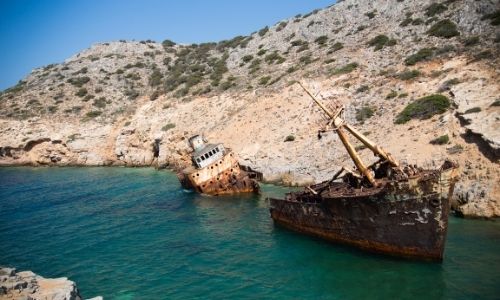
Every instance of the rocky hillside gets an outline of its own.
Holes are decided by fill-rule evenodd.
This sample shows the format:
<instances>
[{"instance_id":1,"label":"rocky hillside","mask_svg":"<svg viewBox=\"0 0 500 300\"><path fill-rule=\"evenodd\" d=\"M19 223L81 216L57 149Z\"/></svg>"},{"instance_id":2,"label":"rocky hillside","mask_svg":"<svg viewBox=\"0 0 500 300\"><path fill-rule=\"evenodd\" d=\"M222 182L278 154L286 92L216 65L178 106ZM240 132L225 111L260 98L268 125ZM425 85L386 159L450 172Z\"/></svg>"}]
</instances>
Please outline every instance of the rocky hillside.
<instances>
[{"instance_id":1,"label":"rocky hillside","mask_svg":"<svg viewBox=\"0 0 500 300\"><path fill-rule=\"evenodd\" d=\"M187 163L187 137L200 132L210 140L224 143L238 152L242 163L262 172L267 180L295 184L305 184L326 179L343 165L351 166L350 159L335 134L328 134L319 141L316 133L324 123L322 116L296 82L300 80L323 100L340 99L346 106L346 119L402 161L435 167L446 157L460 162L463 175L456 190L454 208L463 215L491 217L500 215L500 170L498 160L500 152L499 43L500 6L497 1L345 0L324 9L293 17L257 31L253 34L215 43L180 45L172 41L120 41L94 45L61 63L36 69L17 85L2 92L0 100L0 165L100 165L153 166L180 165ZM366 160L374 160L373 155L359 145L358 149Z\"/></svg>"}]
</instances>

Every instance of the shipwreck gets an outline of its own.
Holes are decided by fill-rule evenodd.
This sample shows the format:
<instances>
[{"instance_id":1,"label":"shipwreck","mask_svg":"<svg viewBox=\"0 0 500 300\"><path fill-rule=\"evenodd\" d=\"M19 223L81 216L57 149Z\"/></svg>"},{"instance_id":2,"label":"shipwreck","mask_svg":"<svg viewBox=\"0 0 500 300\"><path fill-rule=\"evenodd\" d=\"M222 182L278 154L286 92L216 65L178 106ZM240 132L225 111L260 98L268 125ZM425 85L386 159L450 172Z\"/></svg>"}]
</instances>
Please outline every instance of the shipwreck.
<instances>
[{"instance_id":1,"label":"shipwreck","mask_svg":"<svg viewBox=\"0 0 500 300\"><path fill-rule=\"evenodd\" d=\"M177 174L181 183L184 188L195 190L197 192L210 195L218 195L238 193L259 193L259 186L257 180L258 174L244 168L239 164L236 156L229 148L225 148L223 144L209 144L199 135L195 135L189 139L189 143L192 149L191 158L192 165L184 169Z\"/></svg>"},{"instance_id":2,"label":"shipwreck","mask_svg":"<svg viewBox=\"0 0 500 300\"><path fill-rule=\"evenodd\" d=\"M457 165L446 160L440 168L427 170L414 165L402 165L383 149L346 122L343 116L345 106L335 101L327 107L308 91L303 85L299 83L306 92L316 103L328 117L327 127L321 133L328 129L336 132L357 168L353 170L343 167L327 181L306 187L303 191L287 193L284 199L269 198L271 216L275 223L284 227L333 242L349 245L365 250L394 256L427 260L442 261L447 231L451 195L458 176ZM348 138L347 131L373 152L379 159L370 165L365 165Z\"/></svg>"}]
</instances>

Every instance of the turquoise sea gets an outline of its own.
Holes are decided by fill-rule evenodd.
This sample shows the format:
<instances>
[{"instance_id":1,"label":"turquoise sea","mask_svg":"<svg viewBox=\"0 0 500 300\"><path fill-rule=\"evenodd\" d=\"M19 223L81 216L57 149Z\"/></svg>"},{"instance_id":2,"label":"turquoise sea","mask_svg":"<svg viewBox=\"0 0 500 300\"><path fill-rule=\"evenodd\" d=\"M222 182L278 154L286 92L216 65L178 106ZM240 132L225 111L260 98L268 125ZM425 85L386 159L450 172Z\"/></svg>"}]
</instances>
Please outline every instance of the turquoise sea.
<instances>
[{"instance_id":1,"label":"turquoise sea","mask_svg":"<svg viewBox=\"0 0 500 300\"><path fill-rule=\"evenodd\" d=\"M68 277L76 282L83 297L102 295L106 299L413 299L500 299L500 222L462 219L451 217L444 260L442 264L409 261L370 254L294 233L272 225L265 196L282 195L286 189L264 184L262 195L215 197L201 196L182 189L173 173L151 169L107 168L23 168L0 168L0 265L15 267L19 270L31 270L45 277Z\"/></svg>"}]
</instances>

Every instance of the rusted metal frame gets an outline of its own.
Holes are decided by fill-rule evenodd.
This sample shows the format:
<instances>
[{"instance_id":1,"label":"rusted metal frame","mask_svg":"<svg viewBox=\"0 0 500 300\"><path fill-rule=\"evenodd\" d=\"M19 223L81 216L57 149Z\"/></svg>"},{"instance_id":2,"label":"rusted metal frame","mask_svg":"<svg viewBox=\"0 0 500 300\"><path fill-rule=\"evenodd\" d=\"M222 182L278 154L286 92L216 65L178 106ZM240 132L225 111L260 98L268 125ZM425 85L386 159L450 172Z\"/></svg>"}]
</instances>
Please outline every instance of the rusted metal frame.
<instances>
[{"instance_id":1,"label":"rusted metal frame","mask_svg":"<svg viewBox=\"0 0 500 300\"><path fill-rule=\"evenodd\" d=\"M367 147L373 152L386 160L394 167L399 167L399 163L395 160L393 159L391 155L386 152L380 147L370 140L356 129L348 124L344 124L344 127L353 135Z\"/></svg>"},{"instance_id":2,"label":"rusted metal frame","mask_svg":"<svg viewBox=\"0 0 500 300\"><path fill-rule=\"evenodd\" d=\"M350 143L345 132L344 132L343 128L338 128L336 133L340 136L339 137L344 145L359 171L364 175L365 175L368 180L373 186L377 186L377 184L370 170L366 168L366 167L360 158L357 154L354 148Z\"/></svg>"}]
</instances>

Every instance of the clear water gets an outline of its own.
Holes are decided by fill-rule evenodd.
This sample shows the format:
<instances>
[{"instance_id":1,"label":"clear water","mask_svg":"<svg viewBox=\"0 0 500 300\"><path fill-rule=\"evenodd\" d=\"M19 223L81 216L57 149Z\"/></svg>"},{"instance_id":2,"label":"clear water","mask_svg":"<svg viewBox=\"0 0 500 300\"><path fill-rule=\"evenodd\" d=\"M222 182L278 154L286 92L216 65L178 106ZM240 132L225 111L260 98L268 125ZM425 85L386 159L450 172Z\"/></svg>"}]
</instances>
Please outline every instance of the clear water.
<instances>
[{"instance_id":1,"label":"clear water","mask_svg":"<svg viewBox=\"0 0 500 300\"><path fill-rule=\"evenodd\" d=\"M500 295L500 222L465 220L451 217L445 259L442 264L413 262L364 253L351 248L334 245L276 227L270 218L265 197L269 195L281 195L285 189L264 184L262 196L205 197L183 190L171 172L146 169L103 168L0 168L0 265L14 266L20 270L29 269L46 277L66 276L76 281L83 297L102 295L106 299L190 299L194 298L317 299L498 299Z\"/></svg>"}]
</instances>

